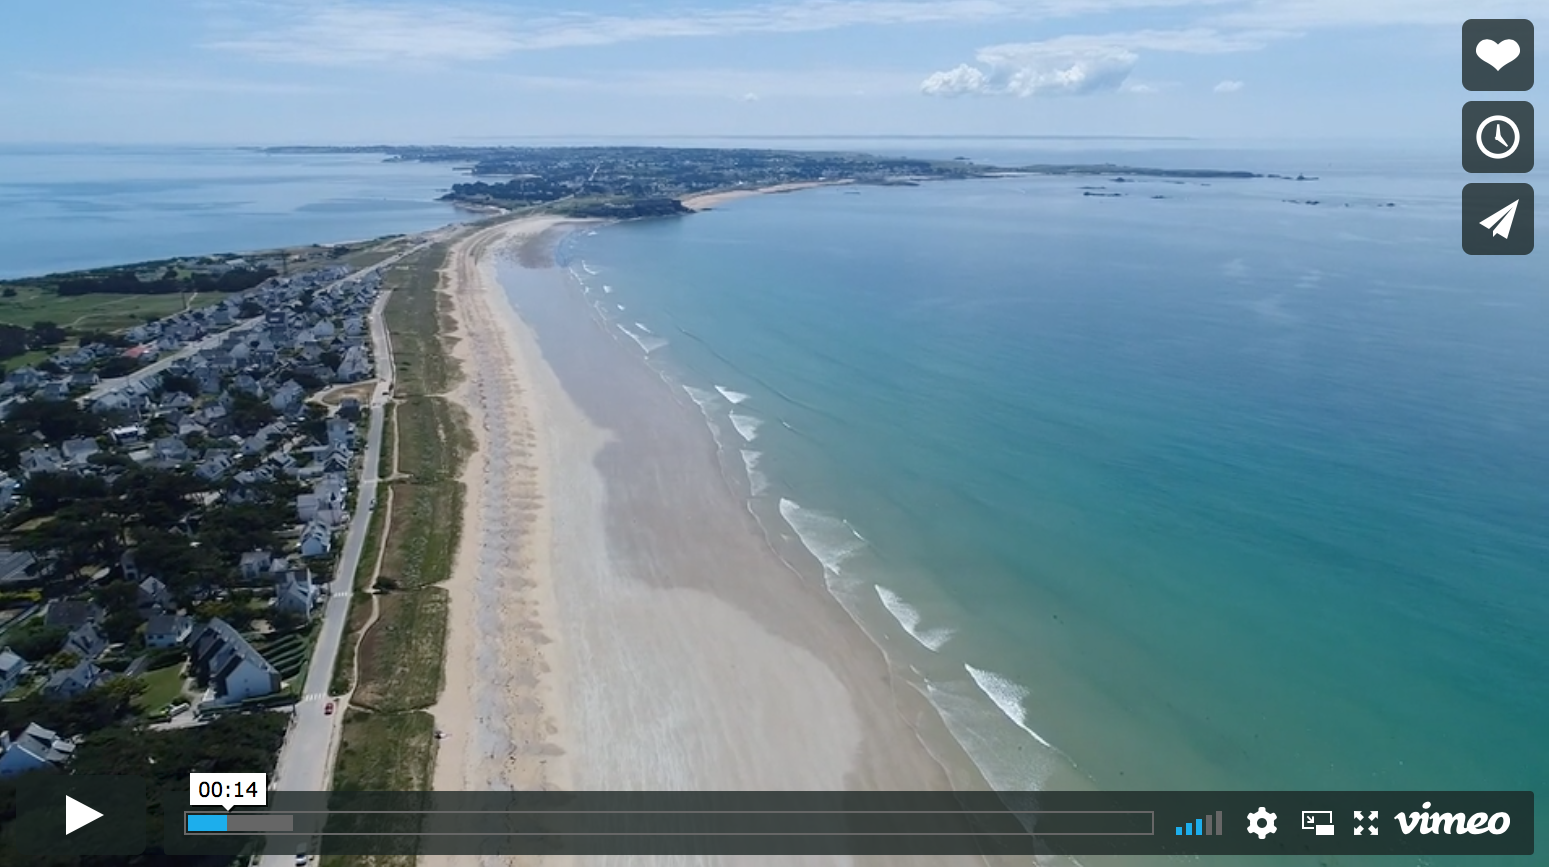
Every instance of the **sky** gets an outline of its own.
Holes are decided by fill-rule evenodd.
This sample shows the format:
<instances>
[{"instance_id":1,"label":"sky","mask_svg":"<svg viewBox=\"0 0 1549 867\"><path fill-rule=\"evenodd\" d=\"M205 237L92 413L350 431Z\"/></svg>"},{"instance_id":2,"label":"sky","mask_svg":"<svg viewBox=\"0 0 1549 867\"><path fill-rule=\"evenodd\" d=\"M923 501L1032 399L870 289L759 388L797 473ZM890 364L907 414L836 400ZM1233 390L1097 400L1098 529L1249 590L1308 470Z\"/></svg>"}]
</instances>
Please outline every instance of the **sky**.
<instances>
[{"instance_id":1,"label":"sky","mask_svg":"<svg viewBox=\"0 0 1549 867\"><path fill-rule=\"evenodd\" d=\"M0 4L0 143L489 144L533 138L763 136L1180 136L1212 140L1414 140L1454 146L1460 109L1470 95L1460 87L1460 26L1467 17L1528 18L1541 0L802 0L775 3L740 0L557 3L334 0L10 0Z\"/></svg>"}]
</instances>

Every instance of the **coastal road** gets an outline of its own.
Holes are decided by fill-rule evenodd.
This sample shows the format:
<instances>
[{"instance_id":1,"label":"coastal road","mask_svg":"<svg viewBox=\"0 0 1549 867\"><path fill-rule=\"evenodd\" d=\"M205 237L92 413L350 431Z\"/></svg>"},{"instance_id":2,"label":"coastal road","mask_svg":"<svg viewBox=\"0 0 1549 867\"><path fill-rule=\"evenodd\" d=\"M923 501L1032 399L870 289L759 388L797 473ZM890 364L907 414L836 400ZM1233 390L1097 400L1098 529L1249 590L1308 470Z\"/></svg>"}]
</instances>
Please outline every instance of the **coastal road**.
<instances>
[{"instance_id":1,"label":"coastal road","mask_svg":"<svg viewBox=\"0 0 1549 867\"><path fill-rule=\"evenodd\" d=\"M382 292L372 307L370 329L377 379L369 406L370 418L356 504L324 609L322 627L305 677L302 701L295 706L292 724L280 752L271 789L285 791L323 791L329 788L335 751L346 699L338 699L334 715L324 714L336 661L348 617L351 590L377 497L385 412L392 393L394 368L384 315L390 292ZM269 851L259 862L266 867L294 864L295 851ZM423 244L372 267L381 268L423 248Z\"/></svg>"}]
</instances>

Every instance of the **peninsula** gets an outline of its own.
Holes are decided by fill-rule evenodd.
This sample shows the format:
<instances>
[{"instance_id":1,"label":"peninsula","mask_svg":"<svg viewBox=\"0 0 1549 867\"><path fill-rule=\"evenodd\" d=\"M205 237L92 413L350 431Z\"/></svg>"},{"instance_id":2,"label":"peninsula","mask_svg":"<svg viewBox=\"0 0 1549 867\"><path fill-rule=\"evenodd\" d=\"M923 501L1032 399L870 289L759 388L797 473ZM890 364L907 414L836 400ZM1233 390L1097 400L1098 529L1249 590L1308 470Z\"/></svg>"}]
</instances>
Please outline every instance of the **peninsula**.
<instances>
[{"instance_id":1,"label":"peninsula","mask_svg":"<svg viewBox=\"0 0 1549 867\"><path fill-rule=\"evenodd\" d=\"M442 200L466 205L510 209L543 206L546 211L572 217L629 218L687 213L683 199L702 195L794 185L845 183L887 185L1021 175L1123 176L1190 179L1258 178L1264 175L1243 171L1133 167L1110 164L1039 164L1019 166L992 166L961 159L942 160L881 156L863 153L724 148L631 147L530 147L371 146L365 147L285 147L264 149L269 153L378 153L393 161L454 163L479 180L454 185Z\"/></svg>"}]
</instances>

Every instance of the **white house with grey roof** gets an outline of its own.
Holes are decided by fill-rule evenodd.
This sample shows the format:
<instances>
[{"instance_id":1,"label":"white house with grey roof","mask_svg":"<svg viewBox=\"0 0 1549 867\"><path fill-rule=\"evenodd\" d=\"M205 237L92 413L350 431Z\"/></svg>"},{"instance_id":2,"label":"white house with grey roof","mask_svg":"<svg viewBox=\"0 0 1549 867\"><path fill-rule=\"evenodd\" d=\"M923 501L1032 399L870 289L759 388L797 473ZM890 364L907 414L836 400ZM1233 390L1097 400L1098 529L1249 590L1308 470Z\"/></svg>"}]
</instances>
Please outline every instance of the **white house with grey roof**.
<instances>
[{"instance_id":1,"label":"white house with grey roof","mask_svg":"<svg viewBox=\"0 0 1549 867\"><path fill-rule=\"evenodd\" d=\"M0 648L0 696L4 696L17 686L30 670L32 666L27 661L8 647Z\"/></svg>"},{"instance_id":2,"label":"white house with grey roof","mask_svg":"<svg viewBox=\"0 0 1549 867\"><path fill-rule=\"evenodd\" d=\"M195 674L210 686L210 697L206 700L220 703L233 703L274 693L280 690L281 680L279 672L231 626L217 617L211 620L191 639L190 648L191 667Z\"/></svg>"}]
</instances>

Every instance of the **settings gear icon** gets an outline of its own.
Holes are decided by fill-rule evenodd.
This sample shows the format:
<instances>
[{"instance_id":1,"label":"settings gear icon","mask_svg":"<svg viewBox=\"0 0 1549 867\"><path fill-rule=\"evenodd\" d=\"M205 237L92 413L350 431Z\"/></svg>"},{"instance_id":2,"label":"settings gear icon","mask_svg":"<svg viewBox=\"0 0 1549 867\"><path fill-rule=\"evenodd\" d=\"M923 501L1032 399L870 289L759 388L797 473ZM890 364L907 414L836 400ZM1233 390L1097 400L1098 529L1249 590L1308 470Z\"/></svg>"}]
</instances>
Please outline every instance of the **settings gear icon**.
<instances>
[{"instance_id":1,"label":"settings gear icon","mask_svg":"<svg viewBox=\"0 0 1549 867\"><path fill-rule=\"evenodd\" d=\"M1276 814L1269 812L1261 806L1254 812L1247 815L1249 832L1257 835L1260 840L1265 839L1268 835L1276 832Z\"/></svg>"}]
</instances>

